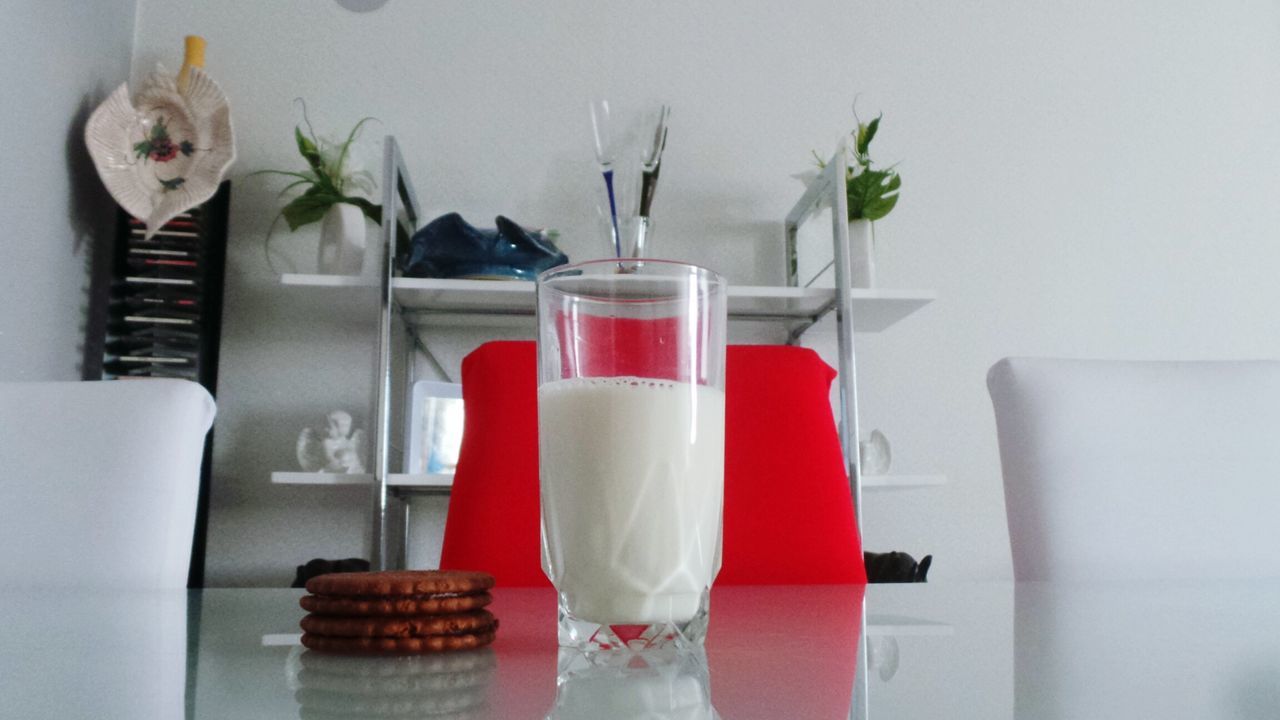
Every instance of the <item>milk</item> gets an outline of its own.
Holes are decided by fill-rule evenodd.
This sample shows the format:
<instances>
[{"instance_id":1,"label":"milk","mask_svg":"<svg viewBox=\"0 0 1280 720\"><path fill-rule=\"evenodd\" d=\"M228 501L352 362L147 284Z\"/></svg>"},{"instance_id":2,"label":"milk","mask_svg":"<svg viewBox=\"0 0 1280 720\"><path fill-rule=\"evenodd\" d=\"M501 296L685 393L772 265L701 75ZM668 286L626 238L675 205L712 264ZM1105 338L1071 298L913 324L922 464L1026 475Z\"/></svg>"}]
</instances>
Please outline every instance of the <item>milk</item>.
<instances>
[{"instance_id":1,"label":"milk","mask_svg":"<svg viewBox=\"0 0 1280 720\"><path fill-rule=\"evenodd\" d=\"M724 466L724 392L712 387L649 379L627 377L570 379L541 384L538 399L543 546L543 565L573 617L601 624L681 623L692 619L719 568Z\"/></svg>"}]
</instances>

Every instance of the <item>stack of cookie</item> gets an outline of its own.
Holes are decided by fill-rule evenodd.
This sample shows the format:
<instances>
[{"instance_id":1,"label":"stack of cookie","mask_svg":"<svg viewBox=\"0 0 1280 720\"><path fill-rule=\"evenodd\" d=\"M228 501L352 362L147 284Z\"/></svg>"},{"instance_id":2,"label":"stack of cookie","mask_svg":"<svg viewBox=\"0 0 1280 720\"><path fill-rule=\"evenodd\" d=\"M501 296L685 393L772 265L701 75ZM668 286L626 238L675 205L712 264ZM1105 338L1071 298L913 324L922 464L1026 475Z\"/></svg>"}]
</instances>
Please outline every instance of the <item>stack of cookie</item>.
<instances>
[{"instance_id":1,"label":"stack of cookie","mask_svg":"<svg viewBox=\"0 0 1280 720\"><path fill-rule=\"evenodd\" d=\"M310 613L301 620L302 644L311 650L352 654L417 654L471 649L487 645L494 640L498 622L485 607L493 600L488 591L495 582L488 573L456 571L399 571L389 572L327 574L307 581L306 588L311 594L301 598L300 605Z\"/></svg>"}]
</instances>

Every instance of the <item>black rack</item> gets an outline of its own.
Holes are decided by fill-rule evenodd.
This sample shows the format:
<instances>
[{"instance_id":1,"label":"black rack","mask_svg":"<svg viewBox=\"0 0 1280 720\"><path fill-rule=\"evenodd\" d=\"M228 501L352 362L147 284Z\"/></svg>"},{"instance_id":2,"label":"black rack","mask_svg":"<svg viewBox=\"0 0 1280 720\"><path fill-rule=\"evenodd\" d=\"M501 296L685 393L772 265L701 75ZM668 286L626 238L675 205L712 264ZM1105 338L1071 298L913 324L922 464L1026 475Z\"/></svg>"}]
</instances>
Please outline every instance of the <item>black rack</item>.
<instances>
[{"instance_id":1,"label":"black rack","mask_svg":"<svg viewBox=\"0 0 1280 720\"><path fill-rule=\"evenodd\" d=\"M224 182L212 199L175 217L147 239L145 224L122 210L117 213L117 231L113 253L102 379L128 379L166 377L194 380L216 395L217 369L230 183Z\"/></svg>"},{"instance_id":2,"label":"black rack","mask_svg":"<svg viewBox=\"0 0 1280 720\"><path fill-rule=\"evenodd\" d=\"M99 358L86 358L85 378L128 381L149 378L180 378L198 382L216 398L216 392L230 195L230 182L222 182L212 199L175 217L147 239L145 224L118 208L115 241L111 254L110 286L104 321L87 341L87 346L104 348ZM203 586L205 543L212 440L211 432L206 441L188 586Z\"/></svg>"}]
</instances>

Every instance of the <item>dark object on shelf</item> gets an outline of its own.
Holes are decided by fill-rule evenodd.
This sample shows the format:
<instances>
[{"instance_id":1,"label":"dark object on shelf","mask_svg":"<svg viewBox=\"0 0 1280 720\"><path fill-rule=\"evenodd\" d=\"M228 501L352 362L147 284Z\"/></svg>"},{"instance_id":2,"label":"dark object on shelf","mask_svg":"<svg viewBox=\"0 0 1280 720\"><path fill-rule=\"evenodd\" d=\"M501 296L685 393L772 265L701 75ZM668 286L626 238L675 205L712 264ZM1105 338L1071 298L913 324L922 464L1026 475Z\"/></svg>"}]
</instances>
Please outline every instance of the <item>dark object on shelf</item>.
<instances>
[{"instance_id":1,"label":"dark object on shelf","mask_svg":"<svg viewBox=\"0 0 1280 720\"><path fill-rule=\"evenodd\" d=\"M457 213L450 213L434 220L412 235L404 272L407 277L509 279L532 280L543 270L568 263L568 257L559 250L545 231L530 232L503 216L496 217L497 229L479 229L469 224Z\"/></svg>"},{"instance_id":2,"label":"dark object on shelf","mask_svg":"<svg viewBox=\"0 0 1280 720\"><path fill-rule=\"evenodd\" d=\"M918 563L907 553L894 551L886 553L864 552L864 562L869 583L903 583L926 582L927 574L932 562L932 555L927 555Z\"/></svg>"},{"instance_id":3,"label":"dark object on shelf","mask_svg":"<svg viewBox=\"0 0 1280 720\"><path fill-rule=\"evenodd\" d=\"M230 193L230 183L223 181L211 199L174 217L147 239L145 223L117 208L116 234L109 254L95 255L94 286L86 336L83 375L86 380L134 380L150 378L179 378L199 382L216 399L216 389ZM207 436L201 476L188 586L203 587L212 433Z\"/></svg>"},{"instance_id":4,"label":"dark object on shelf","mask_svg":"<svg viewBox=\"0 0 1280 720\"><path fill-rule=\"evenodd\" d=\"M291 586L293 588L304 588L307 581L317 576L334 573L355 572L367 572L371 569L369 561L358 558L349 558L340 560L313 559L304 564L296 567L296 576Z\"/></svg>"}]
</instances>

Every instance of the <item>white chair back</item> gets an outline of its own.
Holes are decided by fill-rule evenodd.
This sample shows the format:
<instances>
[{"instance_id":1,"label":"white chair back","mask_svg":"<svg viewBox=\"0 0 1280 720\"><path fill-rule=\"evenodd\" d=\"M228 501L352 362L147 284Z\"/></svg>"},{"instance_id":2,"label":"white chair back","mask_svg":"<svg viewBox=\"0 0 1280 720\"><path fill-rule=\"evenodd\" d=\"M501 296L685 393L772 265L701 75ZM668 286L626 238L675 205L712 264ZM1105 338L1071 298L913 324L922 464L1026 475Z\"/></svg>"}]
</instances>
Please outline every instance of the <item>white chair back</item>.
<instances>
[{"instance_id":1,"label":"white chair back","mask_svg":"<svg viewBox=\"0 0 1280 720\"><path fill-rule=\"evenodd\" d=\"M215 413L214 401L202 387L189 381L150 379L133 381L25 383L0 383L0 548L0 575L8 587L50 587L172 589L185 588L191 552L203 445Z\"/></svg>"},{"instance_id":2,"label":"white chair back","mask_svg":"<svg viewBox=\"0 0 1280 720\"><path fill-rule=\"evenodd\" d=\"M1015 578L1026 579L1280 578L1280 362L1136 362L1008 358L993 365L987 377L996 417Z\"/></svg>"}]
</instances>

